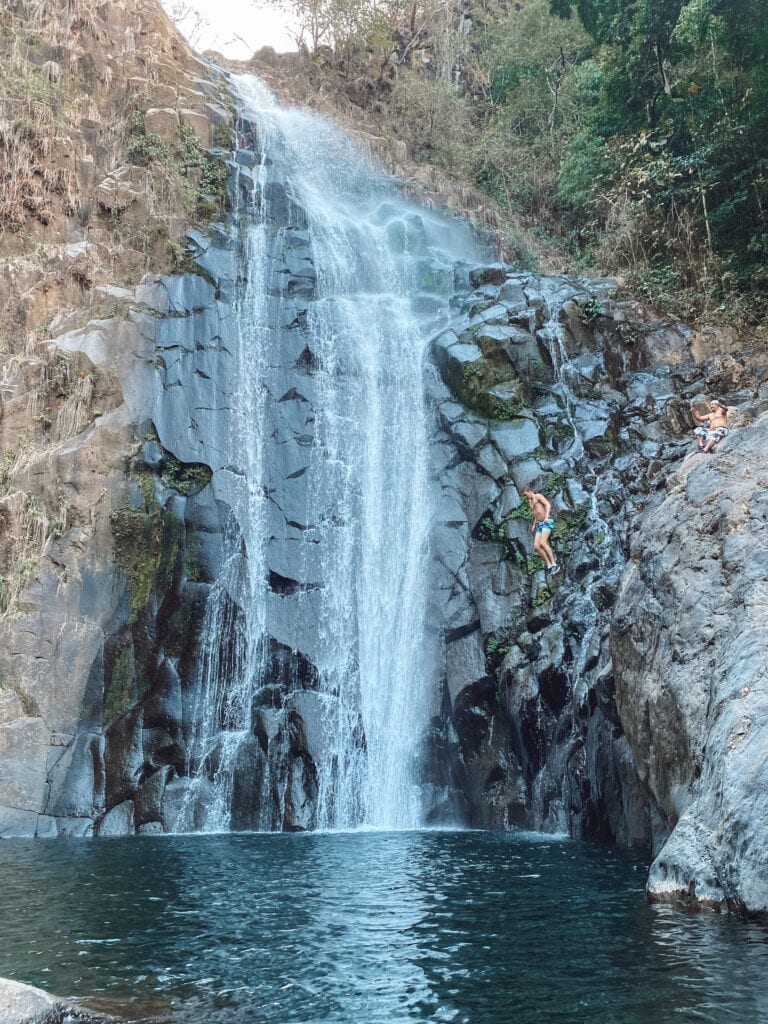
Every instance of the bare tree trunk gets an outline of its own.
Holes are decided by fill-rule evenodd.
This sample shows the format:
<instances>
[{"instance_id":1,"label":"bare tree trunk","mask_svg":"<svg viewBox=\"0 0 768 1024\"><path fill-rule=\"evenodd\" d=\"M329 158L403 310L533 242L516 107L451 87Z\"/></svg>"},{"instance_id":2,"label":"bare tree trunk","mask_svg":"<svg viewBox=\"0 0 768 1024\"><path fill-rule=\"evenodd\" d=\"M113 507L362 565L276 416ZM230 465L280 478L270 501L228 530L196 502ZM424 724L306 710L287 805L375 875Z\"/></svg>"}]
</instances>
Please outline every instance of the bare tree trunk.
<instances>
[{"instance_id":1,"label":"bare tree trunk","mask_svg":"<svg viewBox=\"0 0 768 1024\"><path fill-rule=\"evenodd\" d=\"M700 193L704 219L708 250L711 256L713 251L713 247L710 223L706 197L706 192L702 183L700 181Z\"/></svg>"}]
</instances>

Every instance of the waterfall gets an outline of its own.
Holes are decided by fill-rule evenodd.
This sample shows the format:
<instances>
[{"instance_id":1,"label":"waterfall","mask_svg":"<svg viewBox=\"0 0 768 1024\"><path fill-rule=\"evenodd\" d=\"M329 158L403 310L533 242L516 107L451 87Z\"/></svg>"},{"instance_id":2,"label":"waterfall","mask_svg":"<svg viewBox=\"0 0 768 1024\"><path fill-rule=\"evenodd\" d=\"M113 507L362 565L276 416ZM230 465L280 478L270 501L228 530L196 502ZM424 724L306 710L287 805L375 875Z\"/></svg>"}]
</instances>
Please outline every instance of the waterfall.
<instances>
[{"instance_id":1,"label":"waterfall","mask_svg":"<svg viewBox=\"0 0 768 1024\"><path fill-rule=\"evenodd\" d=\"M577 477L585 518L581 535L596 556L596 566L579 581L579 593L573 595L570 613L578 607L581 633L572 662L563 666L567 672L569 693L567 715L574 719L587 710L590 685L588 664L600 640L600 630L605 628L605 618L595 594L602 588L616 584L624 566L624 560L614 528L600 513L597 494L597 479L585 441L590 417L597 414L605 404L604 400L585 397L580 391L583 387L581 368L568 352L564 326L556 314L546 322L538 334L547 346L554 372L553 394L559 397L565 420L573 436L560 454ZM569 833L566 761L570 739L568 731L563 727L550 755L534 779L531 794L533 819L537 827L557 833Z\"/></svg>"},{"instance_id":2,"label":"waterfall","mask_svg":"<svg viewBox=\"0 0 768 1024\"><path fill-rule=\"evenodd\" d=\"M226 480L233 517L229 556L208 602L192 708L188 768L191 781L176 828L218 830L234 826L238 791L255 807L246 825L262 829L285 827L287 808L305 802L304 826L325 829L416 827L423 821L419 772L420 740L437 706L434 670L425 654L425 594L434 500L428 460L429 422L424 386L429 340L450 322L455 262L476 254L468 226L408 203L361 148L324 118L299 110L281 108L263 84L251 76L232 79L242 114L243 138L259 153L238 152L234 189L242 198L235 218L241 263L233 335L236 369ZM289 684L275 694L277 661ZM312 685L299 677L311 663Z\"/></svg>"}]
</instances>

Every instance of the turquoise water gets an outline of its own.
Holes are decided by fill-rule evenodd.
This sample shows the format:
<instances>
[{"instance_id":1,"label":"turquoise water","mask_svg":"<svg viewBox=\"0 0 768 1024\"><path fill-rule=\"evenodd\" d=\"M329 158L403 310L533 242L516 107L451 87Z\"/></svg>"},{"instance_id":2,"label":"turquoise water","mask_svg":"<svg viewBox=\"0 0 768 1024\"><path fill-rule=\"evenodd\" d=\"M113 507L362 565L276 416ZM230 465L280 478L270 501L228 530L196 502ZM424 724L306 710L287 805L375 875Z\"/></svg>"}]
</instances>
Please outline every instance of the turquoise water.
<instances>
[{"instance_id":1,"label":"turquoise water","mask_svg":"<svg viewBox=\"0 0 768 1024\"><path fill-rule=\"evenodd\" d=\"M0 974L136 1019L174 1021L366 1024L370 1022L445 1021L490 1024L548 1022L603 1024L683 1024L689 1022L756 1024L768 1021L768 931L715 914L691 914L646 905L644 894L645 865L621 850L542 837L464 832L347 833L343 834L186 836L44 842L7 840L0 843L3 917L0 921Z\"/></svg>"}]
</instances>

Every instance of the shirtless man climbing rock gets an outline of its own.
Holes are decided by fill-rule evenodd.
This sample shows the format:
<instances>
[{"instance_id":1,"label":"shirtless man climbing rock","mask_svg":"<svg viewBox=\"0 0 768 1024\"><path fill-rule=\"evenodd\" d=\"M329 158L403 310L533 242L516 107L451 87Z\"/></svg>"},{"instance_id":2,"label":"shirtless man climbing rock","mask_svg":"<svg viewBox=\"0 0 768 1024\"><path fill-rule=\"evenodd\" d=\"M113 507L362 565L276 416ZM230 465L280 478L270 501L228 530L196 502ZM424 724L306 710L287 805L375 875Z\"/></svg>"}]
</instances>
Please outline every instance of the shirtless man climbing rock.
<instances>
[{"instance_id":1,"label":"shirtless man climbing rock","mask_svg":"<svg viewBox=\"0 0 768 1024\"><path fill-rule=\"evenodd\" d=\"M722 401L714 400L709 403L710 413L706 415L699 415L693 405L690 408L691 415L697 423L707 425L695 427L694 431L700 451L707 453L711 452L716 444L728 435L728 423L727 419L728 407Z\"/></svg>"},{"instance_id":2,"label":"shirtless man climbing rock","mask_svg":"<svg viewBox=\"0 0 768 1024\"><path fill-rule=\"evenodd\" d=\"M533 547L535 552L545 563L545 572L547 576L552 576L561 570L557 563L548 539L555 525L554 519L551 515L551 504L545 496L530 489L522 490L522 495L528 502L533 516L532 531L534 535Z\"/></svg>"}]
</instances>

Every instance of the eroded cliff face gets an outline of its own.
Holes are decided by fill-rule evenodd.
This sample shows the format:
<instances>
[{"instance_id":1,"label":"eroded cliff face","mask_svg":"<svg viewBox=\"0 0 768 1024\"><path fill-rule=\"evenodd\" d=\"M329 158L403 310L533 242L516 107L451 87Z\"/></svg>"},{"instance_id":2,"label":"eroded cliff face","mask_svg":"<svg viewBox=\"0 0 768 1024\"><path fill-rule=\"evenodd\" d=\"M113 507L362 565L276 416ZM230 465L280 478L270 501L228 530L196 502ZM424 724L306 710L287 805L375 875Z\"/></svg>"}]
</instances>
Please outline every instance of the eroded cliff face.
<instances>
[{"instance_id":1,"label":"eroded cliff face","mask_svg":"<svg viewBox=\"0 0 768 1024\"><path fill-rule=\"evenodd\" d=\"M106 785L104 767L104 666L111 658L106 638L132 618L151 592L151 571L160 565L161 527L147 528L147 537L120 530L122 512L141 505L130 463L151 425L156 311L145 297L122 287L151 269L170 265L178 235L200 211L205 174L215 125L231 122L227 96L206 64L194 56L155 3L97 4L84 1L72 4L16 4L5 8L0 133L4 161L0 234L2 319L0 445L0 834L55 834L57 817L71 818L78 832L78 816L103 806ZM112 714L130 698L133 673L126 673L122 698L112 702ZM64 787L74 759L83 768L77 786ZM139 553L148 541L150 570ZM209 196L211 206L218 211L220 196Z\"/></svg>"},{"instance_id":2,"label":"eroded cliff face","mask_svg":"<svg viewBox=\"0 0 768 1024\"><path fill-rule=\"evenodd\" d=\"M442 401L437 408L454 458L440 473L445 490L460 506L446 526L462 539L437 556L446 570L436 586L454 615L447 622L447 684L452 711L450 728L435 738L455 752L454 771L472 822L488 826L515 824L651 847L656 857L649 879L650 898L765 912L765 670L761 618L766 586L763 501L764 369L757 354L733 351L732 340L659 320L591 284L501 273L467 302L467 319L436 342L437 360L454 394L481 412L492 402L518 403L508 424L479 417L466 407ZM556 522L553 545L565 574L547 580L532 550L520 491L526 485L545 492L552 500ZM697 454L690 436L689 402L704 390L726 396L734 429L713 455Z\"/></svg>"},{"instance_id":3,"label":"eroded cliff face","mask_svg":"<svg viewBox=\"0 0 768 1024\"><path fill-rule=\"evenodd\" d=\"M513 824L649 847L656 856L649 879L650 898L765 912L764 862L766 817L765 652L761 621L766 585L763 509L765 368L756 352L739 353L727 335L701 334L652 316L606 287L560 278L533 278L489 268L475 276L486 281L466 303L466 318L434 344L443 379L463 405L436 397L447 449L439 473L451 514L442 531L435 614L446 611L446 684L451 714L434 738L459 787L470 822L488 827ZM548 579L532 553L530 527L519 491L528 486L546 493L554 505L553 547L565 573ZM711 456L693 448L689 403L704 391L726 398L734 430ZM509 422L485 418L490 405Z\"/></svg>"},{"instance_id":4,"label":"eroded cliff face","mask_svg":"<svg viewBox=\"0 0 768 1024\"><path fill-rule=\"evenodd\" d=\"M657 855L649 875L650 898L768 913L768 882L765 865L768 819L765 794L768 781L768 700L765 622L768 570L765 439L768 425L761 400L753 408L758 418L731 432L713 455L692 454L667 478L665 489L642 518L632 538L630 560L619 591L611 633L617 704L644 785L663 813L667 827L656 836Z\"/></svg>"},{"instance_id":5,"label":"eroded cliff face","mask_svg":"<svg viewBox=\"0 0 768 1024\"><path fill-rule=\"evenodd\" d=\"M492 827L524 826L654 848L651 895L765 912L765 651L760 639L766 570L763 548L763 366L728 335L699 333L651 315L622 296L615 283L537 276L463 262L437 269L451 282L451 324L433 337L427 382L432 420L430 474L440 499L430 545L428 647L436 668L438 704L421 769L426 820ZM221 649L234 648L243 612L221 574L244 534L243 472L225 454L243 368L232 355L236 298L247 277L237 217L247 215L261 154L254 125L240 124L242 150L206 149L229 116L221 82L160 27L154 6L89 10L64 58L94 66L92 99L104 117L114 90L95 51L116 47L132 74L122 87L143 96L143 129L109 151L99 125L80 124L71 180L78 197L45 218L36 199L18 209L48 246L36 263L23 251L8 256L0 474L3 574L0 669L0 835L130 834L198 827L225 752L220 744L202 766L203 787L189 804L203 633L213 588L223 589ZM321 409L318 355L305 328L317 286L306 215L277 180L270 195L277 248L266 279L281 356L268 369L274 460L261 483L272 501L265 580L269 628L262 687L248 699L250 719L236 769L231 828L312 828L318 824L319 693L313 600L324 581L303 546L309 478L302 469ZM190 272L138 278L191 213L180 198L159 245L113 248L116 225L132 232L154 211L146 193L157 171L127 159L149 144L190 145L182 124L195 131L198 149L185 169L199 205L231 217L190 233L171 255ZM735 430L712 456L688 455L690 398L715 391L734 407ZM547 580L531 548L530 522L519 492L529 485L548 494L555 513L554 546L565 572ZM228 686L238 666L232 661L221 678ZM210 158L225 167L224 177L211 174Z\"/></svg>"}]
</instances>

